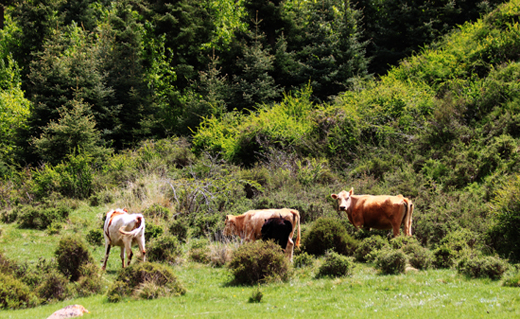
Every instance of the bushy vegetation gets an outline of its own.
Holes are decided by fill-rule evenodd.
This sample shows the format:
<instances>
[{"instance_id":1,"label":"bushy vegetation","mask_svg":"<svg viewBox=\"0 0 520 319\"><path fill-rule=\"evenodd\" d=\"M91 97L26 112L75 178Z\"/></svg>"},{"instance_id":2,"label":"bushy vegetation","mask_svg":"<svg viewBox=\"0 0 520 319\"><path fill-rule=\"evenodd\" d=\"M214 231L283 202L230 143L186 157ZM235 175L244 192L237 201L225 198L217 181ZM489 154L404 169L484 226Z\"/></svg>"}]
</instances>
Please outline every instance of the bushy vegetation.
<instances>
[{"instance_id":1,"label":"bushy vegetation","mask_svg":"<svg viewBox=\"0 0 520 319\"><path fill-rule=\"evenodd\" d=\"M338 277L347 276L351 275L354 267L353 258L342 255L337 253L333 251L329 251L326 255L323 264L319 268L316 277Z\"/></svg>"},{"instance_id":2,"label":"bushy vegetation","mask_svg":"<svg viewBox=\"0 0 520 319\"><path fill-rule=\"evenodd\" d=\"M385 248L381 250L377 255L377 257L375 261L376 267L380 270L382 274L389 275L393 275L401 273L404 273L406 266L407 261L407 257L405 253L400 249Z\"/></svg>"},{"instance_id":3,"label":"bushy vegetation","mask_svg":"<svg viewBox=\"0 0 520 319\"><path fill-rule=\"evenodd\" d=\"M251 243L247 243L239 247L233 254L231 261L227 266L233 275L235 284L245 284L249 285L276 280L287 280L289 276L289 263L282 250L279 245L271 241L256 241Z\"/></svg>"},{"instance_id":4,"label":"bushy vegetation","mask_svg":"<svg viewBox=\"0 0 520 319\"><path fill-rule=\"evenodd\" d=\"M303 249L310 254L317 255L324 255L329 250L333 250L343 255L352 256L358 247L358 242L350 236L344 226L338 219L328 218L321 218L316 220L310 229L305 234L302 241Z\"/></svg>"},{"instance_id":5,"label":"bushy vegetation","mask_svg":"<svg viewBox=\"0 0 520 319\"><path fill-rule=\"evenodd\" d=\"M59 243L58 247L55 252L56 260L58 264L58 268L61 272L64 275L72 281L76 281L80 278L82 267L90 263L90 264L94 262L92 255L85 243L78 237L67 236L62 238Z\"/></svg>"},{"instance_id":6,"label":"bushy vegetation","mask_svg":"<svg viewBox=\"0 0 520 319\"><path fill-rule=\"evenodd\" d=\"M148 244L147 249L146 255L149 261L175 263L177 259L181 253L181 247L177 237L169 235L162 235Z\"/></svg>"},{"instance_id":7,"label":"bushy vegetation","mask_svg":"<svg viewBox=\"0 0 520 319\"><path fill-rule=\"evenodd\" d=\"M388 246L388 241L380 236L376 235L374 236L368 237L362 240L355 252L355 256L357 261L364 262L371 262L375 259L377 252L387 246Z\"/></svg>"},{"instance_id":8,"label":"bushy vegetation","mask_svg":"<svg viewBox=\"0 0 520 319\"><path fill-rule=\"evenodd\" d=\"M173 272L167 266L155 263L146 262L132 265L121 270L114 282L107 292L108 301L113 302L118 302L127 297L133 297L137 299L155 299L161 297L184 295L186 293L186 289L179 281Z\"/></svg>"},{"instance_id":9,"label":"bushy vegetation","mask_svg":"<svg viewBox=\"0 0 520 319\"><path fill-rule=\"evenodd\" d=\"M507 262L499 258L491 256L466 256L459 261L457 265L458 271L463 274L473 278L489 278L493 280L501 279L502 275L506 272L508 267Z\"/></svg>"}]
</instances>

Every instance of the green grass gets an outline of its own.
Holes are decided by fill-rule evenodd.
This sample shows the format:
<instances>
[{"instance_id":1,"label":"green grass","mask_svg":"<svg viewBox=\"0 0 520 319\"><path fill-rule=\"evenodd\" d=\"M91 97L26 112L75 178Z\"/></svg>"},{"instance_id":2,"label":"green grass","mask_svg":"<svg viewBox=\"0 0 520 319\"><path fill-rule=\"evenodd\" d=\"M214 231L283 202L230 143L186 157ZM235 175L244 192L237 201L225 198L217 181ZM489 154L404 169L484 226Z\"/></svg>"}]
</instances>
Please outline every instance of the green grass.
<instances>
[{"instance_id":1,"label":"green grass","mask_svg":"<svg viewBox=\"0 0 520 319\"><path fill-rule=\"evenodd\" d=\"M249 297L257 290L257 286L230 286L231 276L226 268L214 268L189 261L172 268L187 289L185 296L150 300L139 300L127 299L120 303L108 303L103 295L75 299L29 309L0 311L0 318L46 318L55 311L69 304L81 304L91 312L82 318L249 318L253 317L276 318L467 318L509 318L520 317L520 289L503 287L500 281L466 279L452 270L432 270L393 276L381 276L371 265L357 264L352 277L315 279L318 265L324 260L320 259L313 267L295 269L289 282L277 282L258 286L263 296L261 303L248 303ZM16 260L34 262L40 257L52 258L60 236L68 232L82 232L79 228L70 226L59 235L49 236L44 232L17 228L16 224L1 225L0 243L7 256ZM112 251L105 277L107 290L120 267L119 250ZM104 210L81 207L69 217L77 222L91 219ZM104 248L100 247L93 250L94 259L101 263ZM84 225L85 231L94 225Z\"/></svg>"}]
</instances>

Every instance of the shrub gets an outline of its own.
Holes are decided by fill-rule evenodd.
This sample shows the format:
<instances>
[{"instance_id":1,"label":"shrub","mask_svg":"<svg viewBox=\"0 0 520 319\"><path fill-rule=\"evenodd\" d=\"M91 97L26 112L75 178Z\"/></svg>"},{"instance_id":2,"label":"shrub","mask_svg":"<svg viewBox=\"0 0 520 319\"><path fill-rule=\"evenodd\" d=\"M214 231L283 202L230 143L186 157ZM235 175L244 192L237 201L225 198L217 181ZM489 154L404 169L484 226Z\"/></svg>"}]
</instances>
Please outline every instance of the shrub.
<instances>
[{"instance_id":1,"label":"shrub","mask_svg":"<svg viewBox=\"0 0 520 319\"><path fill-rule=\"evenodd\" d=\"M189 229L187 225L187 221L183 219L175 219L171 224L169 228L170 233L175 236L181 241L185 242L188 236L188 231Z\"/></svg>"},{"instance_id":2,"label":"shrub","mask_svg":"<svg viewBox=\"0 0 520 319\"><path fill-rule=\"evenodd\" d=\"M354 265L353 258L344 256L330 250L326 255L325 261L320 267L316 276L317 278L324 277L332 277L351 276Z\"/></svg>"},{"instance_id":3,"label":"shrub","mask_svg":"<svg viewBox=\"0 0 520 319\"><path fill-rule=\"evenodd\" d=\"M454 251L447 246L443 245L435 249L433 253L434 257L434 264L436 268L450 268L454 266L457 255Z\"/></svg>"},{"instance_id":4,"label":"shrub","mask_svg":"<svg viewBox=\"0 0 520 319\"><path fill-rule=\"evenodd\" d=\"M45 229L54 222L64 222L68 217L71 210L67 207L63 205L57 207L45 207L41 206L37 207L27 206L23 207L18 213L18 219L20 227L24 228L37 229L41 230Z\"/></svg>"},{"instance_id":5,"label":"shrub","mask_svg":"<svg viewBox=\"0 0 520 319\"><path fill-rule=\"evenodd\" d=\"M287 280L289 275L289 264L280 246L272 241L260 241L248 242L241 246L235 251L231 260L227 267L234 276L234 282L238 284L253 284L276 279Z\"/></svg>"},{"instance_id":6,"label":"shrub","mask_svg":"<svg viewBox=\"0 0 520 319\"><path fill-rule=\"evenodd\" d=\"M499 280L505 272L507 270L508 266L507 262L497 257L487 256L483 257L473 256L467 256L458 261L457 268L458 272L472 278L489 278L493 280Z\"/></svg>"},{"instance_id":7,"label":"shrub","mask_svg":"<svg viewBox=\"0 0 520 319\"><path fill-rule=\"evenodd\" d=\"M520 287L520 272L516 272L516 274L512 275L507 278L505 278L503 282L503 286L510 287Z\"/></svg>"},{"instance_id":8,"label":"shrub","mask_svg":"<svg viewBox=\"0 0 520 319\"><path fill-rule=\"evenodd\" d=\"M496 193L493 203L494 210L493 219L494 224L490 229L488 233L488 237L491 244L497 251L502 256L513 262L520 262L520 233L517 228L520 222L520 175L517 175L508 182L500 189Z\"/></svg>"},{"instance_id":9,"label":"shrub","mask_svg":"<svg viewBox=\"0 0 520 319\"><path fill-rule=\"evenodd\" d=\"M59 300L60 301L66 298L71 295L71 291L69 287L69 280L61 273L54 269L44 275L42 283L36 288L36 291L43 300L48 303Z\"/></svg>"},{"instance_id":10,"label":"shrub","mask_svg":"<svg viewBox=\"0 0 520 319\"><path fill-rule=\"evenodd\" d=\"M164 230L162 226L157 225L153 224L155 223L150 222L146 223L145 232L145 240L148 241L154 238L158 238L160 236L164 233Z\"/></svg>"},{"instance_id":11,"label":"shrub","mask_svg":"<svg viewBox=\"0 0 520 319\"><path fill-rule=\"evenodd\" d=\"M252 294L249 298L248 302L251 303L260 303L263 297L263 293L261 291L259 287L252 292Z\"/></svg>"},{"instance_id":12,"label":"shrub","mask_svg":"<svg viewBox=\"0 0 520 319\"><path fill-rule=\"evenodd\" d=\"M69 277L71 281L77 281L81 275L80 270L83 265L94 262L92 255L83 241L76 237L66 236L61 239L55 252L56 259L58 264L58 268L65 276Z\"/></svg>"},{"instance_id":13,"label":"shrub","mask_svg":"<svg viewBox=\"0 0 520 319\"><path fill-rule=\"evenodd\" d=\"M406 254L400 249L392 249L388 248L380 251L375 261L376 267L380 270L382 274L395 274L404 273L407 261Z\"/></svg>"},{"instance_id":14,"label":"shrub","mask_svg":"<svg viewBox=\"0 0 520 319\"><path fill-rule=\"evenodd\" d=\"M169 209L158 204L153 204L153 205L149 207L143 211L143 215L146 217L157 218L161 218L165 220L166 220L170 217L171 213Z\"/></svg>"},{"instance_id":15,"label":"shrub","mask_svg":"<svg viewBox=\"0 0 520 319\"><path fill-rule=\"evenodd\" d=\"M358 246L358 241L354 239L349 235L339 219L331 218L320 218L314 222L311 229L306 232L302 240L305 251L313 255L324 255L329 250L333 250L341 254L350 256L354 253Z\"/></svg>"},{"instance_id":16,"label":"shrub","mask_svg":"<svg viewBox=\"0 0 520 319\"><path fill-rule=\"evenodd\" d=\"M2 210L2 212L0 214L0 220L1 222L6 224L15 222L17 220L18 214L18 209L11 209L9 210L5 209L7 210Z\"/></svg>"},{"instance_id":17,"label":"shrub","mask_svg":"<svg viewBox=\"0 0 520 319\"><path fill-rule=\"evenodd\" d=\"M137 299L148 299L162 297L184 295L186 290L177 278L171 269L164 265L154 263L146 262L132 265L121 270L114 282L107 292L108 301L113 302L117 302L122 300L122 298L132 296Z\"/></svg>"},{"instance_id":18,"label":"shrub","mask_svg":"<svg viewBox=\"0 0 520 319\"><path fill-rule=\"evenodd\" d=\"M51 222L51 224L47 226L46 232L50 235L59 234L63 226L60 222Z\"/></svg>"},{"instance_id":19,"label":"shrub","mask_svg":"<svg viewBox=\"0 0 520 319\"><path fill-rule=\"evenodd\" d=\"M103 234L103 230L99 228L94 228L96 229L91 229L87 234L86 238L87 242L94 246L99 246L103 245L104 236Z\"/></svg>"},{"instance_id":20,"label":"shrub","mask_svg":"<svg viewBox=\"0 0 520 319\"><path fill-rule=\"evenodd\" d=\"M210 262L213 266L220 267L224 266L226 264L231 260L233 252L231 248L226 245L216 242L211 245L210 246Z\"/></svg>"},{"instance_id":21,"label":"shrub","mask_svg":"<svg viewBox=\"0 0 520 319\"><path fill-rule=\"evenodd\" d=\"M434 258L433 252L428 249L417 244L412 244L404 247L404 252L407 254L410 265L415 268L423 270L431 268L433 264Z\"/></svg>"},{"instance_id":22,"label":"shrub","mask_svg":"<svg viewBox=\"0 0 520 319\"><path fill-rule=\"evenodd\" d=\"M307 266L312 266L314 263L314 257L306 252L301 252L301 253L295 256L294 255L293 262L294 267L299 268L301 268Z\"/></svg>"},{"instance_id":23,"label":"shrub","mask_svg":"<svg viewBox=\"0 0 520 319\"><path fill-rule=\"evenodd\" d=\"M171 263L175 263L176 259L181 253L181 245L178 240L177 237L169 235L162 235L156 239L152 240L147 250L147 257L149 261L159 261Z\"/></svg>"},{"instance_id":24,"label":"shrub","mask_svg":"<svg viewBox=\"0 0 520 319\"><path fill-rule=\"evenodd\" d=\"M189 251L189 258L194 261L196 262L205 263L209 263L210 261L210 251L208 245L207 240L194 240Z\"/></svg>"},{"instance_id":25,"label":"shrub","mask_svg":"<svg viewBox=\"0 0 520 319\"><path fill-rule=\"evenodd\" d=\"M380 250L388 246L387 240L377 234L376 236L367 237L361 242L355 252L355 256L357 261L364 262L370 262L374 261L376 255L372 253L379 250Z\"/></svg>"},{"instance_id":26,"label":"shrub","mask_svg":"<svg viewBox=\"0 0 520 319\"><path fill-rule=\"evenodd\" d=\"M100 269L97 265L92 263L82 265L80 270L81 276L77 282L77 287L76 285L77 292L80 297L84 297L99 293L103 287L103 283L101 274Z\"/></svg>"},{"instance_id":27,"label":"shrub","mask_svg":"<svg viewBox=\"0 0 520 319\"><path fill-rule=\"evenodd\" d=\"M408 236L397 236L399 237L392 238L389 243L390 243L391 248L396 249L402 249L407 246L414 244L418 244L418 242L416 238Z\"/></svg>"},{"instance_id":28,"label":"shrub","mask_svg":"<svg viewBox=\"0 0 520 319\"><path fill-rule=\"evenodd\" d=\"M0 308L5 309L16 309L37 306L40 302L38 298L34 293L32 289L22 282L11 275L0 271Z\"/></svg>"}]
</instances>

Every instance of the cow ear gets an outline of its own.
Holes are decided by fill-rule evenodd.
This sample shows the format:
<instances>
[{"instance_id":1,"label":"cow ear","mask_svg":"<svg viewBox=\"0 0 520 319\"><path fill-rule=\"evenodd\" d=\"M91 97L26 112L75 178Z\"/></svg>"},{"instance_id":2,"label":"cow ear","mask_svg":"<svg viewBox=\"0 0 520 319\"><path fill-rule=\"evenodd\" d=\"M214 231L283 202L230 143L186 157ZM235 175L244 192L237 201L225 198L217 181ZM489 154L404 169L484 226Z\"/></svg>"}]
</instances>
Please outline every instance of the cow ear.
<instances>
[{"instance_id":1,"label":"cow ear","mask_svg":"<svg viewBox=\"0 0 520 319\"><path fill-rule=\"evenodd\" d=\"M336 199L338 199L338 195L336 194L331 194L331 198Z\"/></svg>"},{"instance_id":2,"label":"cow ear","mask_svg":"<svg viewBox=\"0 0 520 319\"><path fill-rule=\"evenodd\" d=\"M349 190L349 195L353 195L354 190L352 186L350 192Z\"/></svg>"}]
</instances>

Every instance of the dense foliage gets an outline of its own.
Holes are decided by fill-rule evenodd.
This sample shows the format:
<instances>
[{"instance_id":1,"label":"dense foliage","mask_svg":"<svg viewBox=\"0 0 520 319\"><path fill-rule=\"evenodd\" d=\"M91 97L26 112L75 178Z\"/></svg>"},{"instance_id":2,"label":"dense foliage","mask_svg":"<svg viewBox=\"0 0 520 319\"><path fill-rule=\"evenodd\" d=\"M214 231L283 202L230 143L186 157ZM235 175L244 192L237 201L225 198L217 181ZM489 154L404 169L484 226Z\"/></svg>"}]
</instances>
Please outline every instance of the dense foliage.
<instances>
[{"instance_id":1,"label":"dense foliage","mask_svg":"<svg viewBox=\"0 0 520 319\"><path fill-rule=\"evenodd\" d=\"M176 2L31 0L11 1L1 7L0 57L0 220L24 228L46 229L53 237L63 229L87 226L91 244L103 242L100 221L69 221L69 210L57 205L68 200L87 202L92 207L123 206L146 215L149 260L177 263L184 243L192 243L190 259L222 266L232 258L228 247L212 250L192 240L221 242L224 216L254 209L290 207L300 211L303 253L296 251L299 266L313 264L313 255L321 255L330 249L363 262L373 262L385 273L401 273L407 262L418 269L457 267L470 276L500 277L505 266L495 255L517 263L520 259L520 243L518 234L520 171L520 61L520 1L340 1L181 0ZM352 187L360 194L402 194L414 201L413 241L394 240L387 243L388 231L355 230L344 215L337 214L330 194ZM78 264L74 273L64 271L66 280L50 272L25 284L9 273L1 279L21 295L12 307L22 307L71 295L69 279L76 280L86 293L97 290L96 282L82 281ZM154 296L161 293L149 285L130 295ZM264 279L262 272L242 280L251 283ZM55 286L63 290L59 297L45 294ZM39 288L33 297L26 287ZM479 259L466 259L470 255L483 256ZM127 291L117 285L112 291ZM281 259L276 266L285 269Z\"/></svg>"}]
</instances>

